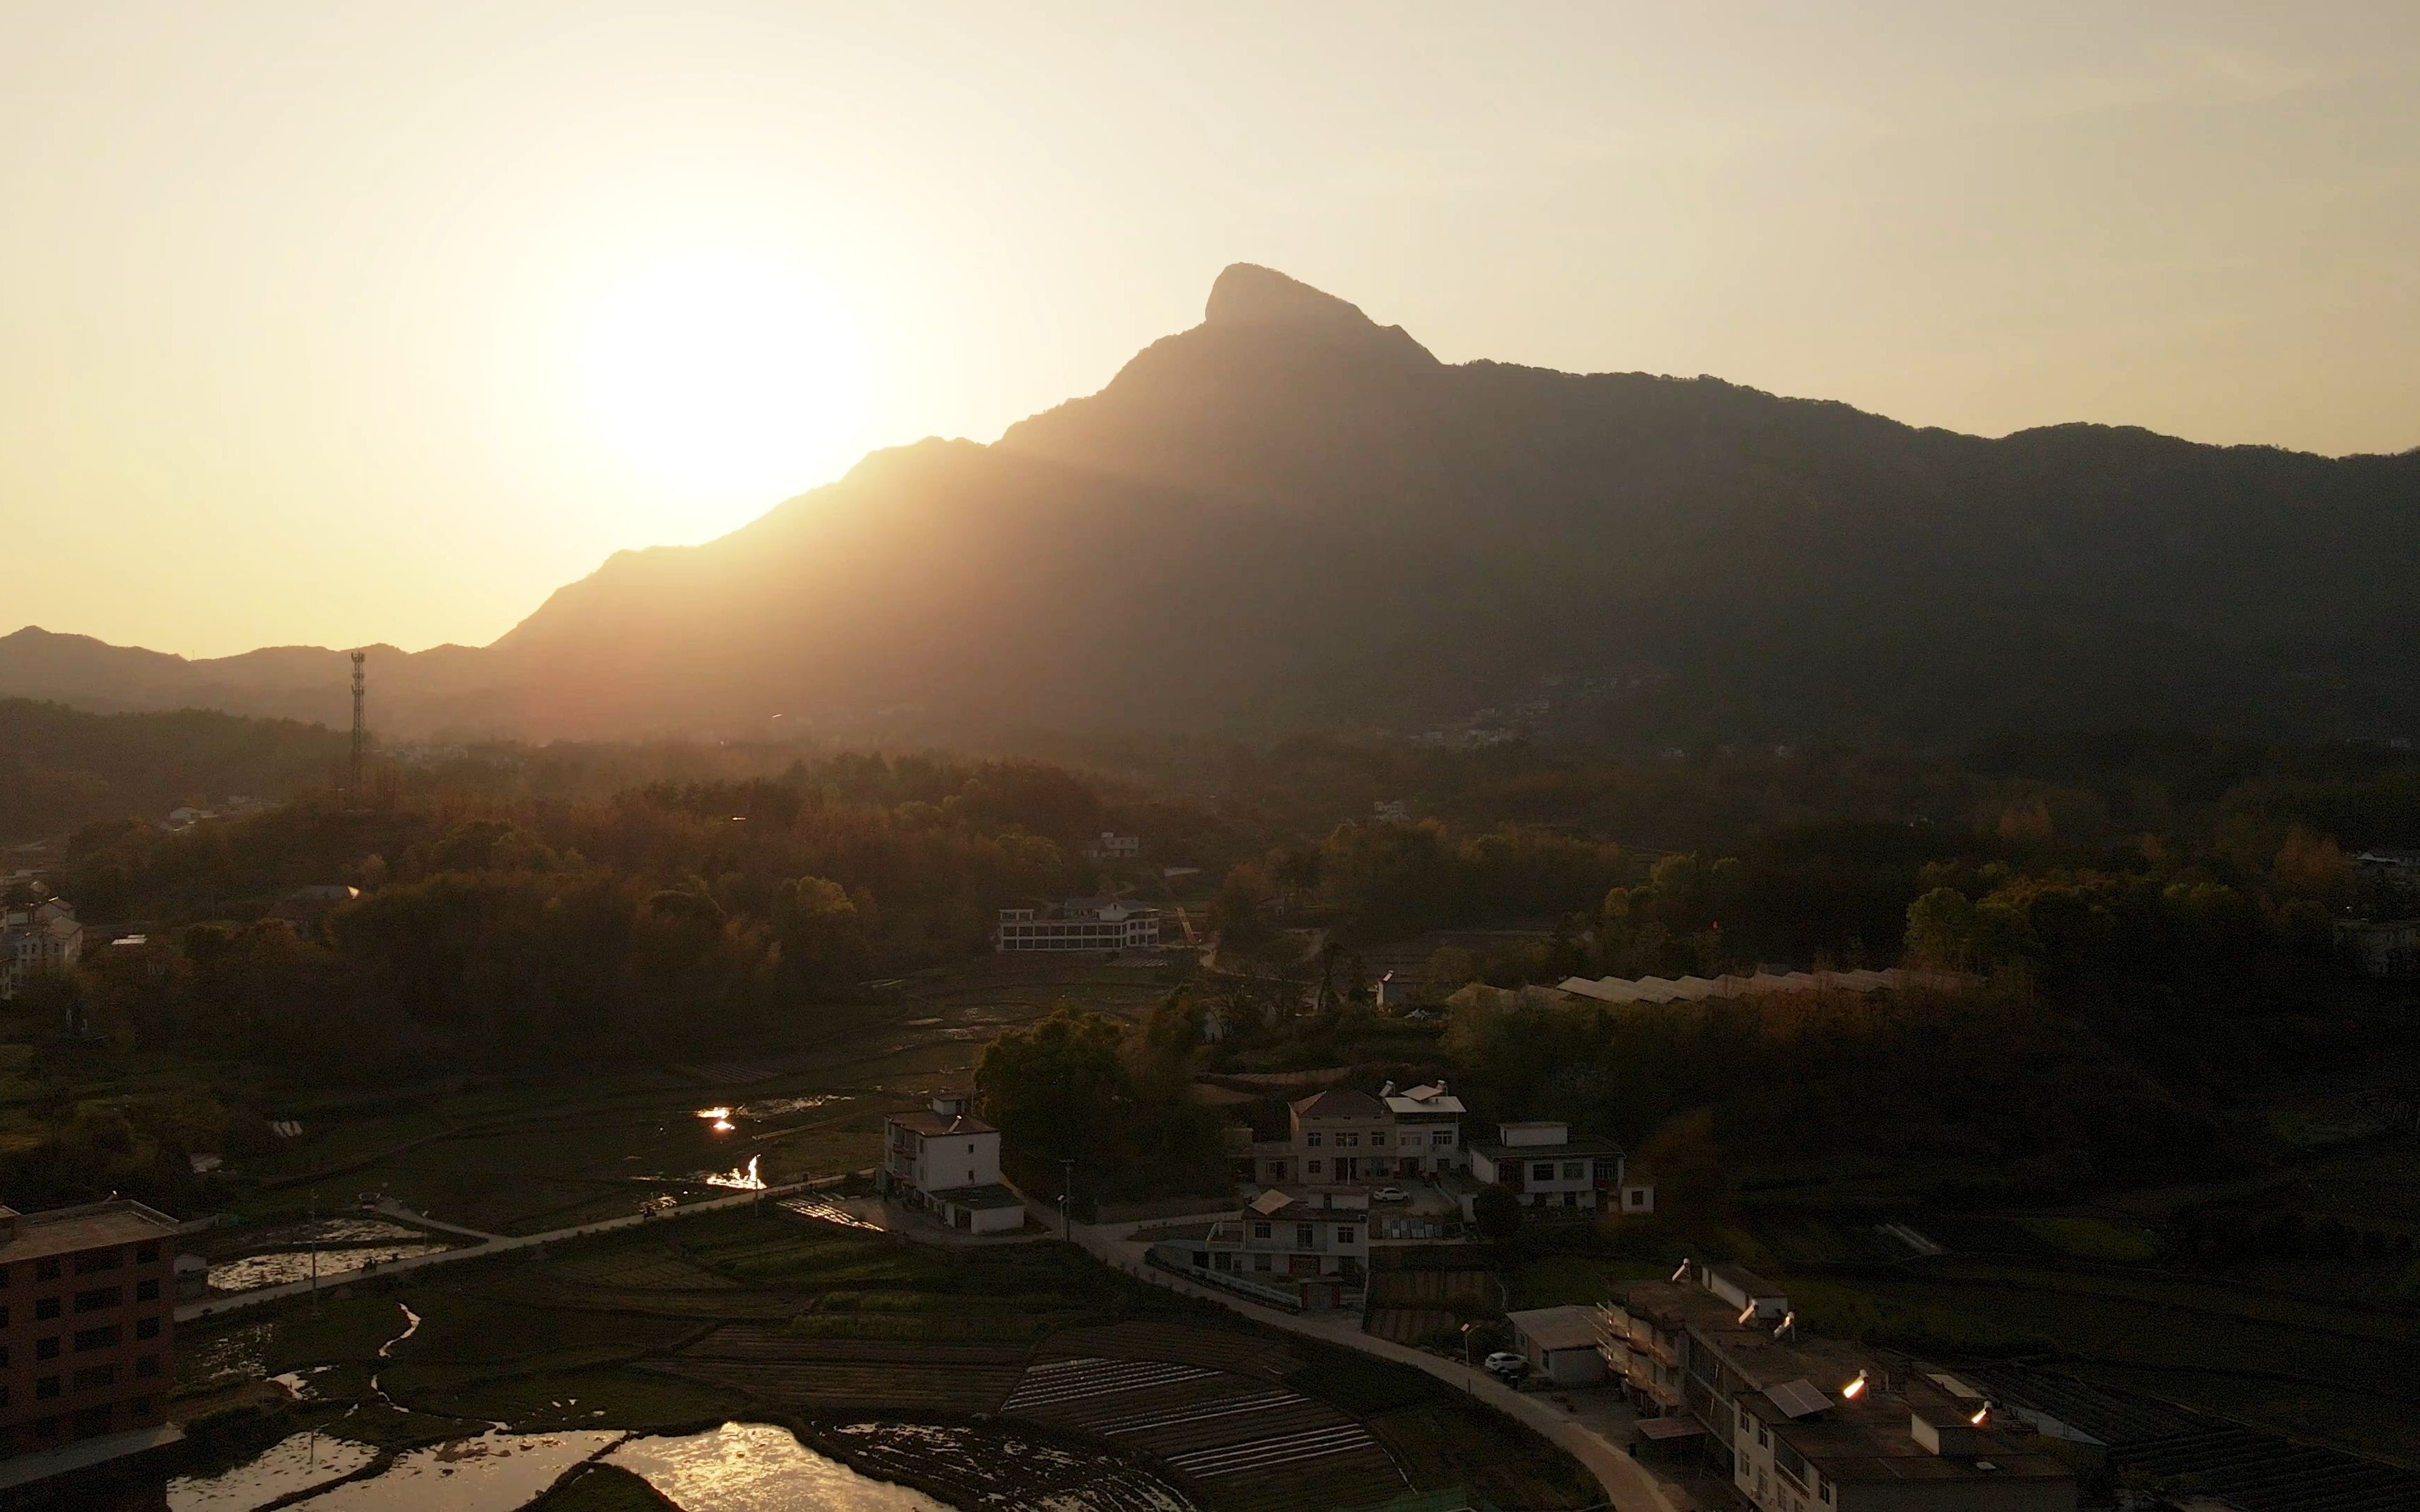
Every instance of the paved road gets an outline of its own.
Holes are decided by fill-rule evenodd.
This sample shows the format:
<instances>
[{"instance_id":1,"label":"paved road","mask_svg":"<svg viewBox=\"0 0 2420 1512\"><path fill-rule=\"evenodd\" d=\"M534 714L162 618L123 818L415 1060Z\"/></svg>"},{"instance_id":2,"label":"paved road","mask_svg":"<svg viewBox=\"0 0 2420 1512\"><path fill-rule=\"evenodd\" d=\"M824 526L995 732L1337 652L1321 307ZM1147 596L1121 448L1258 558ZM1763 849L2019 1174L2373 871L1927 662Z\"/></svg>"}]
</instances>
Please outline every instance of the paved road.
<instances>
[{"instance_id":1,"label":"paved road","mask_svg":"<svg viewBox=\"0 0 2420 1512\"><path fill-rule=\"evenodd\" d=\"M376 1209L384 1214L458 1235L477 1236L482 1242L442 1251L382 1263L374 1271L349 1271L319 1278L319 1289L466 1259L488 1257L568 1239L667 1222L708 1212L722 1211L830 1184L835 1180L827 1178L748 1191L659 1211L652 1215L633 1215L523 1236L498 1236L435 1222L390 1201ZM316 1288L307 1280L251 1290L180 1306L175 1314L178 1324L309 1293Z\"/></svg>"},{"instance_id":2,"label":"paved road","mask_svg":"<svg viewBox=\"0 0 2420 1512\"><path fill-rule=\"evenodd\" d=\"M1424 1351L1364 1334L1353 1314L1292 1313L1195 1284L1146 1262L1147 1246L1129 1238L1139 1224L1076 1226L1072 1234L1078 1243L1109 1265L1174 1289L1213 1301L1266 1325L1417 1367L1532 1427L1578 1459L1599 1482L1615 1512L1682 1512L1651 1473L1610 1440L1542 1395L1515 1391L1482 1372ZM1215 1216L1233 1216L1230 1209Z\"/></svg>"}]
</instances>

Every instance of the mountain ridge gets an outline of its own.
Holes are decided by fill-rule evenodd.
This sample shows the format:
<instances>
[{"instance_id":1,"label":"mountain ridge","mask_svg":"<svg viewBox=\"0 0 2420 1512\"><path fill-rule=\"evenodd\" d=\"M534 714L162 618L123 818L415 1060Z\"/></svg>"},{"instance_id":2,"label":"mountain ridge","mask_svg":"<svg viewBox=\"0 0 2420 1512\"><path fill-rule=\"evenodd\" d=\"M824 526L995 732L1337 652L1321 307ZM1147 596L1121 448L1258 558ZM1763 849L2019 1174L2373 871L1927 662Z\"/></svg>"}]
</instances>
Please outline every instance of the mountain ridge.
<instances>
[{"instance_id":1,"label":"mountain ridge","mask_svg":"<svg viewBox=\"0 0 2420 1512\"><path fill-rule=\"evenodd\" d=\"M1214 282L1202 323L1146 345L1100 389L1016 422L991 444L935 439L870 454L845 475L703 546L617 552L488 646L379 655L371 672L380 729L551 735L864 727L871 711L910 709L922 733L1013 726L1242 731L1347 725L1416 731L1557 687L1583 738L1943 738L2034 718L2071 722L2123 714L2367 730L2407 727L2420 708L2412 675L2379 653L2420 625L2375 566L2420 559L2420 452L2332 459L2269 446L2211 447L2139 428L2074 421L1990 439L1903 423L1832 400L1785 398L1720 380L1439 361L1404 331L1272 270L1238 263ZM338 720L343 684L305 647L195 662L132 650L47 647L0 636L0 690L105 707L207 706Z\"/></svg>"}]
</instances>

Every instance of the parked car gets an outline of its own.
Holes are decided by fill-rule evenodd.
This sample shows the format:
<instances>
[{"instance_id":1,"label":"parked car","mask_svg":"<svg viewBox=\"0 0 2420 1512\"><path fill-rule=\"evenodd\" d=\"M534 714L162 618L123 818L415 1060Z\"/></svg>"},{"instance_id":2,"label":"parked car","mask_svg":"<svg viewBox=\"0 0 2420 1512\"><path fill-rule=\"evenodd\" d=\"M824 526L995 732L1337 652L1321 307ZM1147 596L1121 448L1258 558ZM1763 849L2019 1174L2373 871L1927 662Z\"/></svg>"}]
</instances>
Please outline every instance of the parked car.
<instances>
[{"instance_id":1,"label":"parked car","mask_svg":"<svg viewBox=\"0 0 2420 1512\"><path fill-rule=\"evenodd\" d=\"M1509 1351L1494 1351L1484 1358L1483 1368L1510 1381L1516 1382L1529 1371L1529 1363L1522 1354Z\"/></svg>"},{"instance_id":2,"label":"parked car","mask_svg":"<svg viewBox=\"0 0 2420 1512\"><path fill-rule=\"evenodd\" d=\"M1399 1202L1407 1200L1407 1194L1404 1189L1392 1186L1377 1188L1372 1195L1373 1201L1382 1202Z\"/></svg>"}]
</instances>

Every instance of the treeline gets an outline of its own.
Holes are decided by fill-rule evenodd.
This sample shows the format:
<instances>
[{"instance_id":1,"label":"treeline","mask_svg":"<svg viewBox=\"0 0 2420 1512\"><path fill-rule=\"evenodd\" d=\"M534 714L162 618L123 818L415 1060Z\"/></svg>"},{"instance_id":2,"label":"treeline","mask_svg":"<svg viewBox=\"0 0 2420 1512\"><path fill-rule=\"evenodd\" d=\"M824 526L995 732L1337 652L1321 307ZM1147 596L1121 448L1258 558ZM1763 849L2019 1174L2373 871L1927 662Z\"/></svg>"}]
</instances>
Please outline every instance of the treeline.
<instances>
[{"instance_id":1,"label":"treeline","mask_svg":"<svg viewBox=\"0 0 2420 1512\"><path fill-rule=\"evenodd\" d=\"M235 794L271 800L324 784L342 769L349 738L320 726L287 720L256 719L196 710L170 713L95 714L50 702L0 698L0 842L52 838L90 823L138 816L155 821L180 805L219 803Z\"/></svg>"},{"instance_id":2,"label":"treeline","mask_svg":"<svg viewBox=\"0 0 2420 1512\"><path fill-rule=\"evenodd\" d=\"M97 951L80 987L91 1021L123 1037L195 1051L274 1055L339 1075L365 1075L476 1048L504 1063L684 1043L789 1026L867 978L981 952L1001 903L1085 889L1098 875L1075 849L1088 832L1126 818L1113 796L1065 772L1031 764L904 762L855 756L754 780L654 784L601 799L402 801L360 812L318 800L173 837L138 825L95 826L76 836L65 889L88 918L148 926L149 949ZM355 887L361 897L322 910L297 888Z\"/></svg>"}]
</instances>

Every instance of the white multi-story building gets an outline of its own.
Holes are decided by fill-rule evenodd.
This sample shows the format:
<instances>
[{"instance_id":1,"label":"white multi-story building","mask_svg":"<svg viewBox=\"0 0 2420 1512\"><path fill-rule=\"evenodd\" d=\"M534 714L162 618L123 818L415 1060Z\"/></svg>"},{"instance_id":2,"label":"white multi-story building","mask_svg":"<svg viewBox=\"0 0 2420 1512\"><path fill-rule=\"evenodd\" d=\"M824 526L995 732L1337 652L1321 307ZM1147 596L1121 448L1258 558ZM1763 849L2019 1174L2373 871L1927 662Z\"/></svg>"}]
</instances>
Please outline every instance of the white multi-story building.
<instances>
[{"instance_id":1,"label":"white multi-story building","mask_svg":"<svg viewBox=\"0 0 2420 1512\"><path fill-rule=\"evenodd\" d=\"M71 906L55 897L26 908L9 910L0 917L0 1000L13 1000L24 983L36 977L69 970L80 960L84 933Z\"/></svg>"},{"instance_id":2,"label":"white multi-story building","mask_svg":"<svg viewBox=\"0 0 2420 1512\"><path fill-rule=\"evenodd\" d=\"M1105 898L1078 898L1047 908L1014 907L1001 909L995 934L995 949L1001 953L1046 951L1115 951L1132 949L1156 949L1159 943L1160 917L1158 909Z\"/></svg>"},{"instance_id":3,"label":"white multi-story building","mask_svg":"<svg viewBox=\"0 0 2420 1512\"><path fill-rule=\"evenodd\" d=\"M1110 831L1102 831L1095 841L1086 846L1083 853L1087 859L1101 860L1131 860L1139 858L1141 841L1138 835L1123 835Z\"/></svg>"},{"instance_id":4,"label":"white multi-story building","mask_svg":"<svg viewBox=\"0 0 2420 1512\"><path fill-rule=\"evenodd\" d=\"M1624 1180L1624 1155L1619 1147L1605 1141L1573 1141L1568 1123L1554 1119L1499 1123L1497 1143L1471 1145L1469 1154L1470 1174L1476 1181L1511 1187L1524 1205L1589 1210L1616 1205L1623 1211L1644 1212L1652 1211L1652 1187Z\"/></svg>"},{"instance_id":5,"label":"white multi-story building","mask_svg":"<svg viewBox=\"0 0 2420 1512\"><path fill-rule=\"evenodd\" d=\"M1171 1239L1153 1245L1152 1256L1157 1263L1244 1293L1309 1312L1357 1305L1366 1286L1372 1215L1367 1194L1326 1193L1298 1196L1272 1187L1233 1217L1216 1222L1202 1237Z\"/></svg>"},{"instance_id":6,"label":"white multi-story building","mask_svg":"<svg viewBox=\"0 0 2420 1512\"><path fill-rule=\"evenodd\" d=\"M1399 1091L1390 1081L1376 1097L1351 1088L1322 1092L1295 1100L1289 1107L1289 1137L1249 1144L1249 1169L1239 1168L1238 1175L1254 1182L1342 1187L1427 1177L1460 1168L1466 1161L1459 1132L1465 1105L1440 1083Z\"/></svg>"},{"instance_id":7,"label":"white multi-story building","mask_svg":"<svg viewBox=\"0 0 2420 1512\"><path fill-rule=\"evenodd\" d=\"M1000 1131L969 1113L964 1097L935 1097L927 1108L886 1116L883 1157L876 1182L886 1196L932 1212L946 1226L972 1233L1006 1232L1022 1227L1026 1218L1022 1200L1001 1181Z\"/></svg>"}]
</instances>

